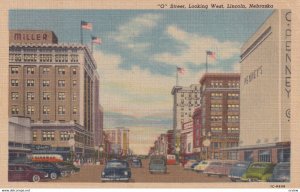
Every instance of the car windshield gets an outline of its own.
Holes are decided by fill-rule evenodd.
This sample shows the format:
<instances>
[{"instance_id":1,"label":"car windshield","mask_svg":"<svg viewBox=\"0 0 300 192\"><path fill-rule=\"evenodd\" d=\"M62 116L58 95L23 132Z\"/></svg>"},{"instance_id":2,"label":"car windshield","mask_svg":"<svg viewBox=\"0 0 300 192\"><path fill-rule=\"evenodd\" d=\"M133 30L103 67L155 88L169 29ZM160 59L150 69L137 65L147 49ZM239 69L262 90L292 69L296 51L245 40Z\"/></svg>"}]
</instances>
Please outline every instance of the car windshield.
<instances>
[{"instance_id":1,"label":"car windshield","mask_svg":"<svg viewBox=\"0 0 300 192\"><path fill-rule=\"evenodd\" d=\"M238 163L233 166L237 167L241 167L242 168L247 167L247 163Z\"/></svg>"},{"instance_id":2,"label":"car windshield","mask_svg":"<svg viewBox=\"0 0 300 192\"><path fill-rule=\"evenodd\" d=\"M277 166L274 170L274 174L286 175L290 174L290 166L286 165L284 166Z\"/></svg>"},{"instance_id":3,"label":"car windshield","mask_svg":"<svg viewBox=\"0 0 300 192\"><path fill-rule=\"evenodd\" d=\"M150 163L157 164L164 164L164 161L161 159L154 159L150 161L152 162Z\"/></svg>"},{"instance_id":4,"label":"car windshield","mask_svg":"<svg viewBox=\"0 0 300 192\"><path fill-rule=\"evenodd\" d=\"M106 166L106 168L127 168L127 164L124 162L108 162Z\"/></svg>"},{"instance_id":5,"label":"car windshield","mask_svg":"<svg viewBox=\"0 0 300 192\"><path fill-rule=\"evenodd\" d=\"M260 169L268 167L268 164L254 164L250 167L253 168L255 168Z\"/></svg>"}]
</instances>

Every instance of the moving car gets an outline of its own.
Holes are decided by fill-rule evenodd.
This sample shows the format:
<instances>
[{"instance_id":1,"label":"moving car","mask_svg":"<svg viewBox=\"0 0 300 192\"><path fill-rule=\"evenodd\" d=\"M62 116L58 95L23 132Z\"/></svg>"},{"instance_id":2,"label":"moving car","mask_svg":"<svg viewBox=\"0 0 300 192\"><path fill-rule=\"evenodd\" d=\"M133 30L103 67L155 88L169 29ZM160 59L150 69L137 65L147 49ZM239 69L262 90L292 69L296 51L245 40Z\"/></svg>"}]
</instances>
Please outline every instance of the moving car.
<instances>
[{"instance_id":1,"label":"moving car","mask_svg":"<svg viewBox=\"0 0 300 192\"><path fill-rule=\"evenodd\" d=\"M218 161L214 161L212 162L207 166L203 172L203 173L209 175L207 176L214 175L218 175L219 177L226 176L228 175L232 166L235 162L236 161L224 161L220 160Z\"/></svg>"},{"instance_id":2,"label":"moving car","mask_svg":"<svg viewBox=\"0 0 300 192\"><path fill-rule=\"evenodd\" d=\"M27 164L29 165L40 171L42 171L48 173L47 177L48 177L53 180L57 179L62 176L67 174L66 173L65 170L61 169L58 168L54 163L46 162L34 162Z\"/></svg>"},{"instance_id":3,"label":"moving car","mask_svg":"<svg viewBox=\"0 0 300 192\"><path fill-rule=\"evenodd\" d=\"M233 182L241 180L242 175L245 173L251 163L252 162L243 161L238 162L234 163L230 170L228 177L229 177Z\"/></svg>"},{"instance_id":4,"label":"moving car","mask_svg":"<svg viewBox=\"0 0 300 192\"><path fill-rule=\"evenodd\" d=\"M165 158L162 158L158 156L159 157L153 157L150 159L149 166L149 171L151 174L154 173L167 173L167 166Z\"/></svg>"},{"instance_id":5,"label":"moving car","mask_svg":"<svg viewBox=\"0 0 300 192\"><path fill-rule=\"evenodd\" d=\"M243 181L268 181L272 175L273 167L274 169L274 164L267 162L254 162L256 163L252 163L247 170L243 175L241 179Z\"/></svg>"},{"instance_id":6,"label":"moving car","mask_svg":"<svg viewBox=\"0 0 300 192\"><path fill-rule=\"evenodd\" d=\"M274 169L272 175L269 180L271 182L289 182L290 180L290 162L281 162L277 164Z\"/></svg>"},{"instance_id":7,"label":"moving car","mask_svg":"<svg viewBox=\"0 0 300 192\"><path fill-rule=\"evenodd\" d=\"M184 169L191 169L191 166L196 162L198 161L194 160L188 160L184 165Z\"/></svg>"},{"instance_id":8,"label":"moving car","mask_svg":"<svg viewBox=\"0 0 300 192\"><path fill-rule=\"evenodd\" d=\"M11 164L9 165L8 174L8 181L23 181L38 182L43 179L46 179L47 173L42 171L39 171L32 167L28 165L20 164Z\"/></svg>"},{"instance_id":9,"label":"moving car","mask_svg":"<svg viewBox=\"0 0 300 192\"><path fill-rule=\"evenodd\" d=\"M132 159L131 162L131 167L136 168L141 168L142 167L142 163L141 159L139 159L135 158L137 159Z\"/></svg>"},{"instance_id":10,"label":"moving car","mask_svg":"<svg viewBox=\"0 0 300 192\"><path fill-rule=\"evenodd\" d=\"M67 172L71 174L71 175L75 174L75 173L80 171L80 169L81 168L77 167L71 163L69 162L65 162L66 161L62 162L58 162L54 164L56 165L60 168L63 168L67 170Z\"/></svg>"},{"instance_id":11,"label":"moving car","mask_svg":"<svg viewBox=\"0 0 300 192\"><path fill-rule=\"evenodd\" d=\"M207 166L208 166L211 161L207 160L203 160L205 161L202 161L195 166L193 170L197 172L203 172Z\"/></svg>"},{"instance_id":12,"label":"moving car","mask_svg":"<svg viewBox=\"0 0 300 192\"><path fill-rule=\"evenodd\" d=\"M121 160L115 160L117 159L108 161L104 169L101 174L100 178L102 182L109 181L129 181L131 177L131 170L127 161Z\"/></svg>"}]
</instances>

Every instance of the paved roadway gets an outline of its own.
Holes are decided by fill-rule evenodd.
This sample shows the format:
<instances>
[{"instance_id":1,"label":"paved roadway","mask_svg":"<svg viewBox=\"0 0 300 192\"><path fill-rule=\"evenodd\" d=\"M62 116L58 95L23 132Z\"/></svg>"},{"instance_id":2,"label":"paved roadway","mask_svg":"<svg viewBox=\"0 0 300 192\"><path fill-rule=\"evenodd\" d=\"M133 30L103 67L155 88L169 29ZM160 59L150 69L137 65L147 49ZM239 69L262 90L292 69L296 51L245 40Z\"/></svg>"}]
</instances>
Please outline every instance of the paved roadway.
<instances>
[{"instance_id":1,"label":"paved roadway","mask_svg":"<svg viewBox=\"0 0 300 192\"><path fill-rule=\"evenodd\" d=\"M213 176L207 177L209 176L201 174L188 170L184 170L182 166L176 165L170 165L166 168L168 169L167 174L150 174L148 170L148 160L143 160L143 168L131 168L132 174L132 180L129 182L153 182L157 183L164 182L187 183L214 182L232 182L226 177L219 178L218 176ZM55 181L56 182L94 182L98 183L102 181L100 181L100 174L103 169L103 165L86 165L81 167L81 171L71 176L65 178L61 178Z\"/></svg>"}]
</instances>

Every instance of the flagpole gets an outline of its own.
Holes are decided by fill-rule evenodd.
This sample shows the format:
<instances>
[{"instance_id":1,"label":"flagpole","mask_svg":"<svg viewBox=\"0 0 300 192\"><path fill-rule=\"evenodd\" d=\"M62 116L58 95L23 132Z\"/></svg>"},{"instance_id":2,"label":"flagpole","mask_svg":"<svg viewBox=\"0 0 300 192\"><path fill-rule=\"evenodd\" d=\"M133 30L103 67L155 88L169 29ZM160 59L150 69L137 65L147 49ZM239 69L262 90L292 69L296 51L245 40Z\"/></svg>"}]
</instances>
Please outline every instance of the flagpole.
<instances>
[{"instance_id":1,"label":"flagpole","mask_svg":"<svg viewBox=\"0 0 300 192\"><path fill-rule=\"evenodd\" d=\"M93 41L91 39L91 52L93 55Z\"/></svg>"},{"instance_id":2,"label":"flagpole","mask_svg":"<svg viewBox=\"0 0 300 192\"><path fill-rule=\"evenodd\" d=\"M176 65L176 86L178 86L178 67Z\"/></svg>"},{"instance_id":3,"label":"flagpole","mask_svg":"<svg viewBox=\"0 0 300 192\"><path fill-rule=\"evenodd\" d=\"M80 41L82 45L83 43L83 33L82 26L82 22L81 20L80 29Z\"/></svg>"}]
</instances>

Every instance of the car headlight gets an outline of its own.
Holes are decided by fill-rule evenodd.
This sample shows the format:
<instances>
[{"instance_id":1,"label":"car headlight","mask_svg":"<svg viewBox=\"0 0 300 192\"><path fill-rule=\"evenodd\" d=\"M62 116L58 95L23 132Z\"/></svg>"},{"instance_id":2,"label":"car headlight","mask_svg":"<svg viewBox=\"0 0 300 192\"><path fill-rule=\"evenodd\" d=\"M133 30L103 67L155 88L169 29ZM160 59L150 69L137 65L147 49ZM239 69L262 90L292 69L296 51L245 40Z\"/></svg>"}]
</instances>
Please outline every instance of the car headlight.
<instances>
[{"instance_id":1,"label":"car headlight","mask_svg":"<svg viewBox=\"0 0 300 192\"><path fill-rule=\"evenodd\" d=\"M102 176L106 175L105 174L105 172L102 172Z\"/></svg>"},{"instance_id":2,"label":"car headlight","mask_svg":"<svg viewBox=\"0 0 300 192\"><path fill-rule=\"evenodd\" d=\"M127 177L128 173L127 171L126 171L124 171L124 175L126 175Z\"/></svg>"}]
</instances>

